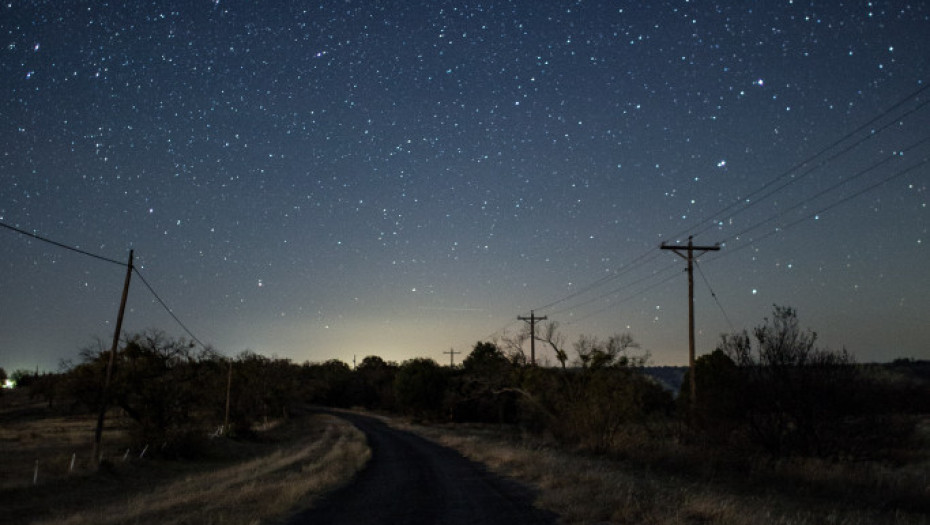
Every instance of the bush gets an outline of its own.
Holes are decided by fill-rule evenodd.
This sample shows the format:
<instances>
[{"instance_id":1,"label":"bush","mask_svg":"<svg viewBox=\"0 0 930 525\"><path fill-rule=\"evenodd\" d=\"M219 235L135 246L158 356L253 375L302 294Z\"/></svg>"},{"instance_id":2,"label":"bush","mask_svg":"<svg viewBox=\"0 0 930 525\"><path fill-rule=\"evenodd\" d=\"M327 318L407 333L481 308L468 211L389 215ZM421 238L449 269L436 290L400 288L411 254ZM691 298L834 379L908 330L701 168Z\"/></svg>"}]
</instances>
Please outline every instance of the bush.
<instances>
[{"instance_id":1,"label":"bush","mask_svg":"<svg viewBox=\"0 0 930 525\"><path fill-rule=\"evenodd\" d=\"M497 423L511 423L516 421L518 393L513 389L513 374L515 367L499 347L493 343L485 342L477 342L472 351L464 360L461 370L457 370L450 379L450 394L448 401L450 406L452 419L459 422L463 421Z\"/></svg>"},{"instance_id":2,"label":"bush","mask_svg":"<svg viewBox=\"0 0 930 525\"><path fill-rule=\"evenodd\" d=\"M434 360L427 358L416 358L404 362L398 371L394 381L395 398L401 410L411 415L419 417L434 418L440 417L443 411L448 378L446 372Z\"/></svg>"},{"instance_id":3,"label":"bush","mask_svg":"<svg viewBox=\"0 0 930 525\"><path fill-rule=\"evenodd\" d=\"M628 333L603 340L581 336L574 346L577 356L576 367L559 370L530 368L524 371L521 378L525 395L522 399L523 421L530 429L549 433L562 442L593 450L604 451L615 449L627 429L644 425L656 414L667 414L673 406L672 396L653 380L639 372L638 367L647 357L628 355L628 350L638 347Z\"/></svg>"},{"instance_id":4,"label":"bush","mask_svg":"<svg viewBox=\"0 0 930 525\"><path fill-rule=\"evenodd\" d=\"M773 457L796 455L834 458L871 456L907 437L914 427L905 416L888 412L891 394L885 385L864 373L847 352L821 349L816 346L816 333L800 329L796 312L793 308L775 306L772 318L754 329L752 338L745 332L723 336L719 347L713 354L699 358L695 366L697 397L692 406L687 390L683 388L680 400L698 429L715 440L722 441L746 437Z\"/></svg>"}]
</instances>

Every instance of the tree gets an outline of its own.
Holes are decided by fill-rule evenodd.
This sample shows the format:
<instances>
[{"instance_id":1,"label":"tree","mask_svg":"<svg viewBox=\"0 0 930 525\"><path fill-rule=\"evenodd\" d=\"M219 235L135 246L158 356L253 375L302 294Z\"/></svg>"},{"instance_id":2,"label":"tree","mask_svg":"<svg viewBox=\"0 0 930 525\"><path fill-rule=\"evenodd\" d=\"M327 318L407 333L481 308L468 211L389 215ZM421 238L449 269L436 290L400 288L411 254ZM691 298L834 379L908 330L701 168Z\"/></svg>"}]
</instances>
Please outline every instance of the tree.
<instances>
[{"instance_id":1,"label":"tree","mask_svg":"<svg viewBox=\"0 0 930 525\"><path fill-rule=\"evenodd\" d=\"M350 396L354 403L370 409L391 409L395 406L393 384L398 368L397 364L385 362L381 357L371 355L364 358L353 373L353 384Z\"/></svg>"},{"instance_id":2,"label":"tree","mask_svg":"<svg viewBox=\"0 0 930 525\"><path fill-rule=\"evenodd\" d=\"M738 427L737 423L745 414L747 407L744 395L746 387L743 371L726 352L719 348L710 354L700 356L695 362L694 370L696 383L697 401L692 404L689 372L685 373L679 395L678 402L684 416L693 416L692 422L717 441L726 441L734 430ZM745 345L749 341L739 336L733 343L740 345Z\"/></svg>"},{"instance_id":3,"label":"tree","mask_svg":"<svg viewBox=\"0 0 930 525\"><path fill-rule=\"evenodd\" d=\"M577 356L576 364L584 369L597 370L601 368L612 366L642 366L648 358L648 355L640 356L628 356L628 350L639 348L639 344L635 342L629 333L613 335L603 342L597 338L582 335L574 345Z\"/></svg>"},{"instance_id":4,"label":"tree","mask_svg":"<svg viewBox=\"0 0 930 525\"><path fill-rule=\"evenodd\" d=\"M28 387L38 376L38 372L24 369L18 369L11 373L9 378L17 388L21 388Z\"/></svg>"},{"instance_id":5,"label":"tree","mask_svg":"<svg viewBox=\"0 0 930 525\"><path fill-rule=\"evenodd\" d=\"M500 345L497 345L504 353L514 366L525 366L529 363L529 359L523 349L525 342L529 340L531 336L528 324L512 335L506 335L501 337Z\"/></svg>"},{"instance_id":6,"label":"tree","mask_svg":"<svg viewBox=\"0 0 930 525\"><path fill-rule=\"evenodd\" d=\"M313 364L307 363L302 366L300 374L300 384L309 402L327 406L347 408L352 405L353 401L349 395L353 378L352 370L347 363L336 359L332 359L322 363Z\"/></svg>"},{"instance_id":7,"label":"tree","mask_svg":"<svg viewBox=\"0 0 930 525\"><path fill-rule=\"evenodd\" d=\"M717 350L696 371L699 413L706 417L703 428L718 431L724 426L744 429L746 434L773 456L806 455L825 457L843 457L870 454L910 433L911 426L889 414L885 407L879 406L878 385L865 376L846 350L835 351L818 348L816 332L801 329L795 309L775 305L771 316L753 330L751 338L746 331L723 336Z\"/></svg>"},{"instance_id":8,"label":"tree","mask_svg":"<svg viewBox=\"0 0 930 525\"><path fill-rule=\"evenodd\" d=\"M206 376L207 369L201 365L201 354L195 351L193 343L180 339L172 339L157 331L147 331L124 338L122 349L117 353L113 376L108 394L108 405L120 408L132 421L131 433L137 445L163 444L157 449L167 454L191 455L198 453L200 442L206 437L208 429L216 422L211 408L225 391L213 393L207 386L216 383ZM83 348L80 353L82 362L65 373L61 380L63 392L69 394L74 401L73 409L82 405L87 409L95 410L100 404L109 351L101 340L96 345Z\"/></svg>"},{"instance_id":9,"label":"tree","mask_svg":"<svg viewBox=\"0 0 930 525\"><path fill-rule=\"evenodd\" d=\"M596 450L607 450L621 443L621 435L643 428L654 414L667 412L672 407L672 398L660 385L637 370L648 359L648 355L631 355L630 351L639 347L630 334L617 334L606 339L581 335L573 345L576 356L573 368L563 368L567 357L556 323L549 323L543 331L543 339L552 346L563 365L562 370L546 369L532 369L520 370L524 394L521 398L524 422L535 429L549 431L555 437L565 442Z\"/></svg>"},{"instance_id":10,"label":"tree","mask_svg":"<svg viewBox=\"0 0 930 525\"><path fill-rule=\"evenodd\" d=\"M477 342L468 356L464 359L461 372L454 375L450 392L453 419L457 421L513 422L516 417L516 398L518 394L512 388L514 366L505 354L496 344L489 342Z\"/></svg>"},{"instance_id":11,"label":"tree","mask_svg":"<svg viewBox=\"0 0 930 525\"><path fill-rule=\"evenodd\" d=\"M566 370L566 363L568 358L568 354L564 347L564 337L558 332L559 322L552 321L543 325L542 335L537 339L548 344L555 354L557 359L560 363L563 370Z\"/></svg>"},{"instance_id":12,"label":"tree","mask_svg":"<svg viewBox=\"0 0 930 525\"><path fill-rule=\"evenodd\" d=\"M148 331L131 336L126 342L123 349L119 352L111 389L114 404L120 408L138 424L137 437L139 443L167 442L172 450L186 454L193 443L190 439L195 433L195 424L202 413L201 394L196 387L202 383L197 376L195 364L197 359L193 343L180 339L172 339L157 331Z\"/></svg>"},{"instance_id":13,"label":"tree","mask_svg":"<svg viewBox=\"0 0 930 525\"><path fill-rule=\"evenodd\" d=\"M489 342L477 342L470 353L463 361L462 365L464 370L470 374L485 376L497 376L503 371L509 368L510 362L508 358L496 344Z\"/></svg>"},{"instance_id":14,"label":"tree","mask_svg":"<svg viewBox=\"0 0 930 525\"><path fill-rule=\"evenodd\" d=\"M394 390L397 402L401 409L412 415L420 417L438 417L442 411L448 378L446 372L434 360L427 358L416 358L404 362L398 371L394 381Z\"/></svg>"},{"instance_id":15,"label":"tree","mask_svg":"<svg viewBox=\"0 0 930 525\"><path fill-rule=\"evenodd\" d=\"M266 421L270 418L287 418L299 384L298 368L287 359L269 358L251 351L243 351L232 364L232 377L230 423L235 432L241 434L250 433L253 425L259 421ZM225 386L221 389L215 389L216 393L225 392ZM226 372L222 376L225 385Z\"/></svg>"}]
</instances>

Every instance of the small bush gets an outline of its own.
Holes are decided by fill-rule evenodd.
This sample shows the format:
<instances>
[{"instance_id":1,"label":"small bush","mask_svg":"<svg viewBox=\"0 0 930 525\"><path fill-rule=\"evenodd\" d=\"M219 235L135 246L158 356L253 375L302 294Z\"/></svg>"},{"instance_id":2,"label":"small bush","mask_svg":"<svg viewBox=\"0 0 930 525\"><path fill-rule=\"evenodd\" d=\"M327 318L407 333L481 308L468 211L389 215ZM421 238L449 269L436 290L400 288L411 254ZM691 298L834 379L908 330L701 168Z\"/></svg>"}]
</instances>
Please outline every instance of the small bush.
<instances>
[{"instance_id":1,"label":"small bush","mask_svg":"<svg viewBox=\"0 0 930 525\"><path fill-rule=\"evenodd\" d=\"M907 438L913 431L913 419L891 410L895 393L893 387L866 373L847 352L821 349L816 346L816 332L800 330L795 309L775 306L772 319L754 329L752 338L745 332L723 336L719 348L710 355L701 357L696 364L697 399L692 402L688 390L683 388L679 400L694 426L714 441L758 446L774 457L797 455L838 459L872 457Z\"/></svg>"}]
</instances>

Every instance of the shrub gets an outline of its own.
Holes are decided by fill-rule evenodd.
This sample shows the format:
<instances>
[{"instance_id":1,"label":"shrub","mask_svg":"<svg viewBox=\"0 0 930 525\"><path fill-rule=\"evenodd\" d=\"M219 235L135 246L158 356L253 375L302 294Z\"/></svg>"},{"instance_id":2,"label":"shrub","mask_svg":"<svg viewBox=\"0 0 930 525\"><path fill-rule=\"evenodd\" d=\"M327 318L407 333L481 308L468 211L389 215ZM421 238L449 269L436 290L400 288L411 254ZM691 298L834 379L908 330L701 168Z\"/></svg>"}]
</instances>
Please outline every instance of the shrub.
<instances>
[{"instance_id":1,"label":"shrub","mask_svg":"<svg viewBox=\"0 0 930 525\"><path fill-rule=\"evenodd\" d=\"M721 344L714 353L700 358L696 364L697 398L692 405L685 388L679 400L691 409L687 411L698 429L716 440L725 440L748 436L751 442L775 457L794 455L841 458L871 456L907 437L914 426L904 415L888 413L890 393L885 385L864 373L845 350L833 351L816 347L816 333L800 329L795 309L775 306L772 318L754 329L752 338L745 332L722 336Z\"/></svg>"},{"instance_id":2,"label":"shrub","mask_svg":"<svg viewBox=\"0 0 930 525\"><path fill-rule=\"evenodd\" d=\"M442 412L448 379L445 371L434 360L427 358L416 358L404 362L398 371L394 381L394 389L396 400L400 408L407 413L419 417L435 418L440 416Z\"/></svg>"}]
</instances>

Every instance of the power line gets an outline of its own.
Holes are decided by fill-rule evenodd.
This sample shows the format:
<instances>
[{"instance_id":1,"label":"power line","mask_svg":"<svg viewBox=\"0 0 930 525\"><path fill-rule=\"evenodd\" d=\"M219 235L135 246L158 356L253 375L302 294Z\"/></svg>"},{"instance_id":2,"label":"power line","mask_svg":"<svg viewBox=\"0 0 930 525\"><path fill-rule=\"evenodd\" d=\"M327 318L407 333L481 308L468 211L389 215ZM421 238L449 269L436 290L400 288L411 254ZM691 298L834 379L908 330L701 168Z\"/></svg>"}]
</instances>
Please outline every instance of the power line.
<instances>
[{"instance_id":1,"label":"power line","mask_svg":"<svg viewBox=\"0 0 930 525\"><path fill-rule=\"evenodd\" d=\"M535 310L544 310L578 296L618 278L638 267L652 260L643 261L644 258L654 253L651 248L634 259L625 267L610 275L605 276L574 292L540 307ZM654 255L653 259L658 256Z\"/></svg>"},{"instance_id":2,"label":"power line","mask_svg":"<svg viewBox=\"0 0 930 525\"><path fill-rule=\"evenodd\" d=\"M742 208L731 215L731 217L743 212L762 202L769 197L777 193L787 187L801 180L811 173L833 161L852 150L863 143L873 138L886 129L896 124L900 118L909 115L930 104L930 99L904 115L886 124L877 130L872 132L844 149L825 159L803 172L755 199L745 204ZM715 224L711 223L693 233L699 234L713 228ZM854 178L858 177L861 173L845 181L841 181L833 187L837 187ZM925 141L922 141L907 149L915 147ZM791 169L792 170L804 164L803 163Z\"/></svg>"},{"instance_id":3,"label":"power line","mask_svg":"<svg viewBox=\"0 0 930 525\"><path fill-rule=\"evenodd\" d=\"M0 227L4 228L49 244L90 257L124 267L128 265L122 262L50 239L32 232L27 231L5 223L0 220ZM130 264L132 273L133 272L137 275L159 303L165 310L190 337L202 347L206 347L187 327L174 313L157 293L140 272L138 268Z\"/></svg>"},{"instance_id":4,"label":"power line","mask_svg":"<svg viewBox=\"0 0 930 525\"><path fill-rule=\"evenodd\" d=\"M706 231L708 227L696 232L692 231L702 224L725 213L761 193L807 164L869 127L876 122L892 113L913 99L918 97L930 88L930 83L920 88L900 100L884 111L814 154L797 163L743 198L738 199L721 209L711 214L705 216L690 227L675 234L671 238L677 238L689 232L693 235ZM930 101L925 101L916 107L895 118L891 123L887 124L874 133L869 134L852 145L854 147L883 131L899 120L914 113L927 105ZM775 192L807 175L809 171L771 192L751 202L746 208L750 207ZM835 156L827 160L835 160ZM850 148L840 153L848 152Z\"/></svg>"},{"instance_id":5,"label":"power line","mask_svg":"<svg viewBox=\"0 0 930 525\"><path fill-rule=\"evenodd\" d=\"M678 277L681 274L675 273L637 292L624 297L615 301L611 304L586 315L573 320L565 324L569 325L576 324L601 313L642 295ZM665 271L663 270L653 275L659 275ZM666 270L673 267L671 266L666 268Z\"/></svg>"},{"instance_id":6,"label":"power line","mask_svg":"<svg viewBox=\"0 0 930 525\"><path fill-rule=\"evenodd\" d=\"M774 229L761 236L735 248L730 248L724 253L716 257L710 258L711 262L720 258L740 251L774 235L794 227L835 208L851 200L875 189L893 180L901 177L921 167L927 165L930 160L925 157L922 161L905 169L894 173L882 179L871 185L849 195L827 206L807 215L785 225Z\"/></svg>"},{"instance_id":7,"label":"power line","mask_svg":"<svg viewBox=\"0 0 930 525\"><path fill-rule=\"evenodd\" d=\"M114 264L125 267L125 263L114 259L97 254L47 238L38 234L21 229L0 221L0 227L10 230L15 232L35 239L76 253Z\"/></svg>"},{"instance_id":8,"label":"power line","mask_svg":"<svg viewBox=\"0 0 930 525\"><path fill-rule=\"evenodd\" d=\"M757 222L728 238L735 239L767 223L777 219L795 210L808 204L822 196L842 186L867 174L881 166L894 160L901 158L905 152L915 149L920 146L930 142L930 136L925 138L912 144L899 152L894 153L848 177L813 195L780 212L774 214L767 218Z\"/></svg>"},{"instance_id":9,"label":"power line","mask_svg":"<svg viewBox=\"0 0 930 525\"><path fill-rule=\"evenodd\" d=\"M732 331L736 330L734 326L710 284L697 260L695 260L695 266L698 270L698 271L706 285L711 295L714 299L722 314L727 323Z\"/></svg>"},{"instance_id":10,"label":"power line","mask_svg":"<svg viewBox=\"0 0 930 525\"><path fill-rule=\"evenodd\" d=\"M483 338L482 340L492 340L496 339L499 335L502 336L505 332L509 328L517 323L518 321L513 320L508 322L499 328Z\"/></svg>"},{"instance_id":11,"label":"power line","mask_svg":"<svg viewBox=\"0 0 930 525\"><path fill-rule=\"evenodd\" d=\"M915 113L930 104L930 100L925 101L897 116L876 130L871 130L869 134L810 168L800 175L794 176L795 172L881 120L922 95L930 88L928 84L907 95L871 119L780 174L746 196L737 200L714 213L706 216L688 228L670 237L677 238L699 226L735 208L741 204L746 204L737 214L748 209L850 151L886 130L902 119ZM536 310L545 310L565 301L572 299L609 283L648 261L643 260L654 252L648 250L630 262L630 266L615 274L599 278L590 284L578 290L540 307ZM804 201L806 203L859 176L858 174L833 186ZM591 303L615 291L576 305L572 308ZM713 227L713 223L700 229L691 236L702 233ZM753 226L755 227L775 219L787 212L786 211ZM789 175L792 179L766 192ZM564 308L553 313L561 312L571 308ZM789 210L797 209L797 205Z\"/></svg>"},{"instance_id":12,"label":"power line","mask_svg":"<svg viewBox=\"0 0 930 525\"><path fill-rule=\"evenodd\" d=\"M625 289L653 278L675 267L675 265L670 264L660 270L622 286L613 289L607 292L597 296L591 299L550 312L552 315L576 309L583 306L590 304L606 297L616 294ZM655 253L655 256L650 259L651 260L658 257L660 253Z\"/></svg>"},{"instance_id":13,"label":"power line","mask_svg":"<svg viewBox=\"0 0 930 525\"><path fill-rule=\"evenodd\" d=\"M164 309L186 333L190 336L192 340L199 344L202 348L206 347L187 327L168 306L164 301L157 293L150 284L144 277L137 268L133 267L134 272L135 272L149 291L150 291L157 301Z\"/></svg>"}]
</instances>

